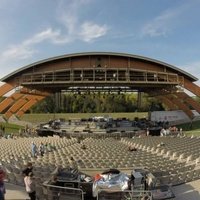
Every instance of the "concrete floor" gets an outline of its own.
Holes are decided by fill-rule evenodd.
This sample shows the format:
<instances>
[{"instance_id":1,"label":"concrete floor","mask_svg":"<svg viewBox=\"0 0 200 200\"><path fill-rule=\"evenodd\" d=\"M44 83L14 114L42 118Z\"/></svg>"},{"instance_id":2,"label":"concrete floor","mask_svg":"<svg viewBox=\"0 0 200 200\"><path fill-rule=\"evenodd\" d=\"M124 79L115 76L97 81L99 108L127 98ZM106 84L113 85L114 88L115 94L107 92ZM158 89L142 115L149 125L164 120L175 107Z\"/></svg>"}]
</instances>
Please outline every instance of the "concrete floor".
<instances>
[{"instance_id":1,"label":"concrete floor","mask_svg":"<svg viewBox=\"0 0 200 200\"><path fill-rule=\"evenodd\" d=\"M15 185L7 183L6 184L6 192L5 199L8 200L22 200L29 199L29 198L25 190L25 187Z\"/></svg>"},{"instance_id":2,"label":"concrete floor","mask_svg":"<svg viewBox=\"0 0 200 200\"><path fill-rule=\"evenodd\" d=\"M174 199L179 200L200 200L200 180L196 180L196 181L191 182L177 186L176 186L172 188L174 193L175 193L176 198Z\"/></svg>"}]
</instances>

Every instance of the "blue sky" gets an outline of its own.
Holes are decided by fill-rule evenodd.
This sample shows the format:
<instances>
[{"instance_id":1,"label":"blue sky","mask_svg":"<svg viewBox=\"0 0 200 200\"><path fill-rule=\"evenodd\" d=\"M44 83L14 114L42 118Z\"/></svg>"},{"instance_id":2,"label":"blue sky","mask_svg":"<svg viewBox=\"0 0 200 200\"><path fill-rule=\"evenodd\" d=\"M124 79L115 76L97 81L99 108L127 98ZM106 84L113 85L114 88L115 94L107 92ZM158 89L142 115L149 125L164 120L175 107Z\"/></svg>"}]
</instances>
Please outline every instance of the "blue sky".
<instances>
[{"instance_id":1,"label":"blue sky","mask_svg":"<svg viewBox=\"0 0 200 200\"><path fill-rule=\"evenodd\" d=\"M24 66L37 61L51 57L71 53L94 51L106 51L127 53L144 56L159 60L176 66L190 73L200 79L200 0L0 0L0 70L0 78Z\"/></svg>"}]
</instances>

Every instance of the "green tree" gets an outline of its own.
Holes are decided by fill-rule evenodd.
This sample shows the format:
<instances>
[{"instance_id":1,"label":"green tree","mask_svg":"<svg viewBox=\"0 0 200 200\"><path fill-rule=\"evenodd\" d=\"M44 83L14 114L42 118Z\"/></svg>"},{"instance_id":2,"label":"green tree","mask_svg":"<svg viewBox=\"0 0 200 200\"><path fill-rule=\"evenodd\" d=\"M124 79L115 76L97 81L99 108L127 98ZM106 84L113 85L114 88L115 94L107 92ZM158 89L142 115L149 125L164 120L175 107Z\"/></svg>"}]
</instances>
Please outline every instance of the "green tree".
<instances>
[{"instance_id":1,"label":"green tree","mask_svg":"<svg viewBox=\"0 0 200 200\"><path fill-rule=\"evenodd\" d=\"M61 107L57 108L54 94L48 97L33 107L31 108L31 112L40 113L52 113L57 112L76 113L81 112L79 113L84 113L91 112L89 113L120 112L134 112L136 111L147 112L151 110L164 110L162 103L158 101L154 98L149 97L146 93L142 95L142 104L141 108L137 108L137 93L119 93L121 94L113 93L108 94L102 93L97 93L91 94L85 93L85 94L63 93L61 100Z\"/></svg>"}]
</instances>

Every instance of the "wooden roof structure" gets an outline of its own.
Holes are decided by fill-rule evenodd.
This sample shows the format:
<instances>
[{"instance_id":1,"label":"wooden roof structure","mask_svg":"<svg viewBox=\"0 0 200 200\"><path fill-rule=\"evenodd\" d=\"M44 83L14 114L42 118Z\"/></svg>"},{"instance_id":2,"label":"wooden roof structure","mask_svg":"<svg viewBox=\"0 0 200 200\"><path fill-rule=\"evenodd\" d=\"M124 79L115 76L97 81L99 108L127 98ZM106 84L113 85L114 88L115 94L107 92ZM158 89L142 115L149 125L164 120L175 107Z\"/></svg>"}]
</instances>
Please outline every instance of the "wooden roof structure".
<instances>
[{"instance_id":1,"label":"wooden roof structure","mask_svg":"<svg viewBox=\"0 0 200 200\"><path fill-rule=\"evenodd\" d=\"M171 110L180 109L184 111L191 119L194 117L191 108L200 113L200 105L184 92L185 88L197 96L200 96L200 87L193 82L199 80L192 75L172 65L160 61L145 57L136 55L111 52L85 52L81 53L70 54L54 57L33 63L17 70L9 74L0 80L5 83L0 87L0 96L3 96L12 90L13 94L5 98L0 103L0 111L7 120L13 115L20 117L32 106L53 93L64 91L79 93L88 91L95 92L109 91L114 92L132 92L136 91L140 92L144 92L157 98Z\"/></svg>"}]
</instances>

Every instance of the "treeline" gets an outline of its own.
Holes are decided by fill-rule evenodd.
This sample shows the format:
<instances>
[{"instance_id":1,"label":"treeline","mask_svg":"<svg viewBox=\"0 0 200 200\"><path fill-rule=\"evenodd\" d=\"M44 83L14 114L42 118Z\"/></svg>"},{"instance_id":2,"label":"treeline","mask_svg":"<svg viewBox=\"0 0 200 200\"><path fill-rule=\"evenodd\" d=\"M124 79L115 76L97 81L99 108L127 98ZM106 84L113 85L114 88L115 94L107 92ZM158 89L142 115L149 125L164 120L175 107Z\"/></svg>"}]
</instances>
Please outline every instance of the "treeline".
<instances>
[{"instance_id":1,"label":"treeline","mask_svg":"<svg viewBox=\"0 0 200 200\"><path fill-rule=\"evenodd\" d=\"M164 109L161 103L152 98L148 98L144 93L142 97L141 107L138 107L137 98L137 93L125 94L87 94L81 95L70 93L62 94L60 101L56 100L56 96L54 95L48 97L31 108L30 112L33 113L97 113L120 112L146 112L156 110L164 110Z\"/></svg>"}]
</instances>

